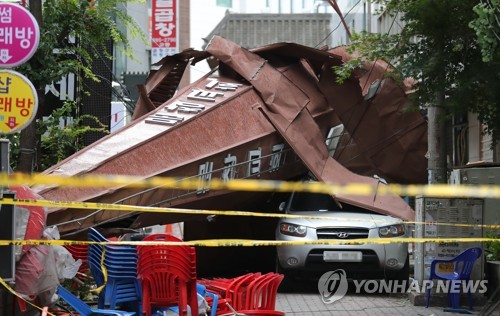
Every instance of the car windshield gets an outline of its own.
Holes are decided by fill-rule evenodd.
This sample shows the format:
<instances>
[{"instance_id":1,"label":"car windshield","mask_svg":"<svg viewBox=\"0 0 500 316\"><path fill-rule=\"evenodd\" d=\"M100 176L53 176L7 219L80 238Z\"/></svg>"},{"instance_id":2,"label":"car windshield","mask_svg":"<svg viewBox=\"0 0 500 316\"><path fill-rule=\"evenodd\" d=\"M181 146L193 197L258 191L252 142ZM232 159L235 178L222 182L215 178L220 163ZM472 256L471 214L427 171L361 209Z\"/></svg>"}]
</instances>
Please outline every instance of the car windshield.
<instances>
[{"instance_id":1,"label":"car windshield","mask_svg":"<svg viewBox=\"0 0 500 316\"><path fill-rule=\"evenodd\" d=\"M378 214L368 210L344 203L340 204L336 203L332 196L326 194L305 192L295 192L289 209L290 212L307 211L315 212L318 211L341 211L345 212L348 211L360 213L373 214Z\"/></svg>"},{"instance_id":2,"label":"car windshield","mask_svg":"<svg viewBox=\"0 0 500 316\"><path fill-rule=\"evenodd\" d=\"M310 211L327 210L331 211L340 209L333 199L330 195L314 193L302 192L296 192L293 197L293 199L290 207L290 211Z\"/></svg>"}]
</instances>

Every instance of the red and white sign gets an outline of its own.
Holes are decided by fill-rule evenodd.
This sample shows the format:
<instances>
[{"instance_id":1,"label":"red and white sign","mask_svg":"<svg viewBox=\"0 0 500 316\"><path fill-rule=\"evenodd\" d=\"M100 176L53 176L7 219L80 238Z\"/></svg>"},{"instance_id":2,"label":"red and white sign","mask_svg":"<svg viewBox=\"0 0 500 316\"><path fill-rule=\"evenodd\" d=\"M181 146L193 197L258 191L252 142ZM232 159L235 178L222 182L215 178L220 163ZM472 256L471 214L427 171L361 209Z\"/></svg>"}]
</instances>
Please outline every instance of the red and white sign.
<instances>
[{"instance_id":1,"label":"red and white sign","mask_svg":"<svg viewBox=\"0 0 500 316\"><path fill-rule=\"evenodd\" d=\"M166 56L175 54L179 52L178 45L178 0L152 0L151 35L152 59L152 63L154 63Z\"/></svg>"},{"instance_id":2,"label":"red and white sign","mask_svg":"<svg viewBox=\"0 0 500 316\"><path fill-rule=\"evenodd\" d=\"M39 42L39 27L35 18L30 12L19 4L11 3L0 3L0 67L15 67L22 64L31 58L37 49Z\"/></svg>"}]
</instances>

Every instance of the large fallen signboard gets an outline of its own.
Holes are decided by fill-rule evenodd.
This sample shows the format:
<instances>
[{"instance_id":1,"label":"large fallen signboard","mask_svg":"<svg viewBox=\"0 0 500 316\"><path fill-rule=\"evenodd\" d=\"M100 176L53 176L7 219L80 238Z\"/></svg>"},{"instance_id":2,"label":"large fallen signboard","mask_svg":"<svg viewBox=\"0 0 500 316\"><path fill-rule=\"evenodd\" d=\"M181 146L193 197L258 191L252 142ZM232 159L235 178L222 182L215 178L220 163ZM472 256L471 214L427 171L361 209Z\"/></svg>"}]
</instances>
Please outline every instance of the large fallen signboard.
<instances>
[{"instance_id":1,"label":"large fallen signboard","mask_svg":"<svg viewBox=\"0 0 500 316\"><path fill-rule=\"evenodd\" d=\"M19 131L31 122L34 118L36 114L38 105L38 99L36 91L33 85L26 77L19 73L11 70L0 70L0 133L9 134L14 133Z\"/></svg>"},{"instance_id":2,"label":"large fallen signboard","mask_svg":"<svg viewBox=\"0 0 500 316\"><path fill-rule=\"evenodd\" d=\"M5 68L15 67L22 64L31 58L37 49L39 41L39 28L35 19L31 13L23 7L14 3L0 3L0 67L7 67Z\"/></svg>"}]
</instances>

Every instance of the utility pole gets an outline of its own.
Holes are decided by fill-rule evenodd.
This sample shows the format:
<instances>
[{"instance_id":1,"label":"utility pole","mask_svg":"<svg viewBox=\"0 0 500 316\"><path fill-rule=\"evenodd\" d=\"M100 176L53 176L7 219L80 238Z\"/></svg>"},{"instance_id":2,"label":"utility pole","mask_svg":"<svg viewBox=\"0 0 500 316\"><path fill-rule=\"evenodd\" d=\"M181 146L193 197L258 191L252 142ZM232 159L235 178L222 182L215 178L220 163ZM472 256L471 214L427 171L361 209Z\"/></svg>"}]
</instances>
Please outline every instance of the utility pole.
<instances>
[{"instance_id":1,"label":"utility pole","mask_svg":"<svg viewBox=\"0 0 500 316\"><path fill-rule=\"evenodd\" d=\"M366 2L367 10L367 21L366 19L367 26L366 31L369 33L371 33L371 0L367 0Z\"/></svg>"},{"instance_id":2,"label":"utility pole","mask_svg":"<svg viewBox=\"0 0 500 316\"><path fill-rule=\"evenodd\" d=\"M440 184L447 183L446 135L446 125L443 121L444 111L441 105L443 103L439 103L428 108L428 184ZM441 96L437 96L437 100L443 97Z\"/></svg>"}]
</instances>

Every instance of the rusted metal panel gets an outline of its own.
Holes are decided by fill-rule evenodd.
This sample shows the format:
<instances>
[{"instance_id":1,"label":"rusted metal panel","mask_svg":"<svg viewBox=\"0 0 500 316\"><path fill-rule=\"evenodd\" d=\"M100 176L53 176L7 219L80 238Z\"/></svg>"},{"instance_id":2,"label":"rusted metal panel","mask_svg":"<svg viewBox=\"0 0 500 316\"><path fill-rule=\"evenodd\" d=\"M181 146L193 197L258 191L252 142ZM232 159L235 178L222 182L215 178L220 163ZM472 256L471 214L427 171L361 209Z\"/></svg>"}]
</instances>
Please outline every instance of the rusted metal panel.
<instances>
[{"instance_id":1,"label":"rusted metal panel","mask_svg":"<svg viewBox=\"0 0 500 316\"><path fill-rule=\"evenodd\" d=\"M393 69L383 61L378 61L373 64L367 64L359 79L353 78L342 84L336 84L334 75L331 70L326 70L321 74L320 85L322 91L339 116L345 127L353 138L361 153L374 167L375 174L383 175L389 182L404 183L425 183L427 179L427 160L425 156L427 149L427 122L419 112L409 111L405 108L410 102L407 96L407 92L410 88L385 77L385 73ZM341 56L345 62L351 58L342 47L330 51ZM370 89L377 92L368 101L365 97Z\"/></svg>"},{"instance_id":2,"label":"rusted metal panel","mask_svg":"<svg viewBox=\"0 0 500 316\"><path fill-rule=\"evenodd\" d=\"M307 95L297 86L260 56L241 48L229 41L219 37L213 37L206 50L216 57L251 83L258 92L265 103L263 110L267 117L299 156L307 167L319 180L330 183L346 184L351 183L367 183L375 186L379 185L377 179L357 175L348 170L328 155L327 148L324 141L324 137L313 118L305 108L310 101ZM383 195L347 196L339 194L334 197L341 201L369 209L381 213L395 216L410 220L414 220L414 212L400 197L391 194ZM361 94L358 90L358 95L362 98Z\"/></svg>"},{"instance_id":3,"label":"rusted metal panel","mask_svg":"<svg viewBox=\"0 0 500 316\"><path fill-rule=\"evenodd\" d=\"M384 178L408 172L425 162L425 158L404 151L405 147L420 153L423 149L420 135L409 129L387 129L380 126L393 116L399 115L406 100L404 92L399 94L396 102L387 102L389 109L383 107L388 98L377 99L376 108L370 115L356 115L357 124L364 127L356 130L356 122L349 122L349 107L359 102L365 105L359 79L354 79L342 85L336 84L330 66L342 64L341 57L330 52L288 43L280 43L259 48L249 52L227 40L215 36L205 52L189 51L183 55L166 57L160 70L152 74L143 88L138 104L137 119L131 124L93 144L46 171L46 173L65 176L97 174L130 175L145 178L156 176L187 178L192 177L204 180L229 177L289 180L308 171L312 172L321 180L340 183L359 182L381 185L372 176L375 170ZM195 205L216 209L229 199L238 200L238 192L214 191L201 187L190 191L156 188L145 190L124 187L94 188L39 187L33 188L46 199L179 207ZM132 216L131 227L184 220L187 215L135 214L104 210L92 214L87 210L51 209L48 218L49 225L67 223L59 227L62 232L76 231L101 223ZM195 62L214 56L220 60L218 68L159 105L152 102L152 93L162 94L162 84L173 84L176 80L167 79L178 65L188 60ZM337 200L407 219L413 219L413 211L398 196L336 196ZM339 143L350 148L333 154L341 163L330 157L324 142L329 129L342 122L348 132ZM398 147L391 144L380 147L383 152L370 151L370 145L379 143L395 133ZM420 128L420 117L398 118L407 126L414 124ZM367 130L366 126L372 126L378 130L364 137L359 131ZM350 166L368 177L353 173L344 166ZM391 155L400 155L397 165ZM411 177L404 177L405 183L414 182ZM351 140L346 135L354 135Z\"/></svg>"}]
</instances>

